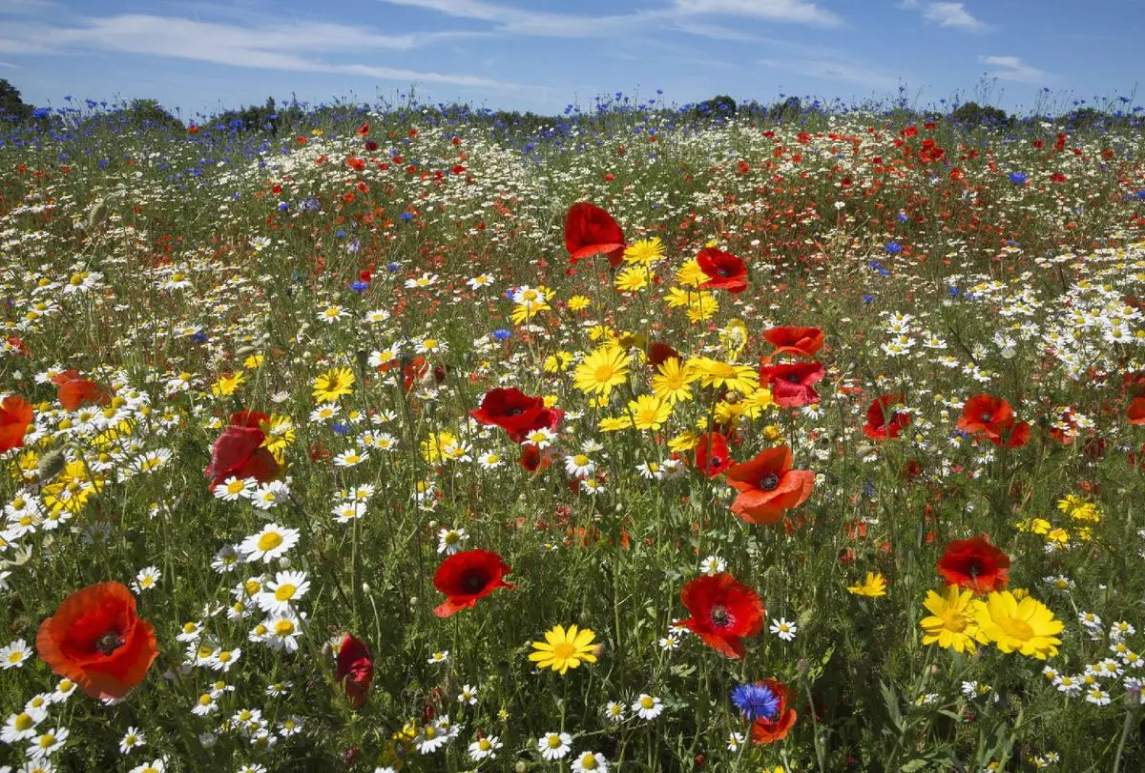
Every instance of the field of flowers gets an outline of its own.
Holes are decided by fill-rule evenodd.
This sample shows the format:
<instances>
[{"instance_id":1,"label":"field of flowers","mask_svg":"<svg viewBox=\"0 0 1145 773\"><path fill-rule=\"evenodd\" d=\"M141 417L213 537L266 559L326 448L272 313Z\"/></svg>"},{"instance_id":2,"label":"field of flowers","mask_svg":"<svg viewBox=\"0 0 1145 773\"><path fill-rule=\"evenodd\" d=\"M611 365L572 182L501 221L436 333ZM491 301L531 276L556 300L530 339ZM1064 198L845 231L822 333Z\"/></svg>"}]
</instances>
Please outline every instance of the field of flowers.
<instances>
[{"instance_id":1,"label":"field of flowers","mask_svg":"<svg viewBox=\"0 0 1145 773\"><path fill-rule=\"evenodd\" d=\"M1047 119L993 129L893 111L710 120L659 109L600 108L531 127L415 106L318 112L308 130L255 137L209 121L183 130L130 129L114 117L60 113L53 122L13 132L0 147L0 495L4 510L0 549L0 771L262 772L307 771L1132 771L1145 770L1145 139L1134 127L1081 130Z\"/></svg>"}]
</instances>

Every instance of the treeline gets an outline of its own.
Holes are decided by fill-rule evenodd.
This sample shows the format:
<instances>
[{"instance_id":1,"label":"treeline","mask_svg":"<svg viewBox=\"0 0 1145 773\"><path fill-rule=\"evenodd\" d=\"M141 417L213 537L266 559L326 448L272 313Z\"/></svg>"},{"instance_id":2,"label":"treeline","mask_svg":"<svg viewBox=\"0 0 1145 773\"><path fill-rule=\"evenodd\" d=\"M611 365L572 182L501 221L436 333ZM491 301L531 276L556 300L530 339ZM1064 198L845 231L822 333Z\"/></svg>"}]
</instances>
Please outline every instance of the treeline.
<instances>
[{"instance_id":1,"label":"treeline","mask_svg":"<svg viewBox=\"0 0 1145 773\"><path fill-rule=\"evenodd\" d=\"M185 123L152 99L137 99L105 109L84 111L74 106L62 109L38 108L24 103L17 88L4 79L0 79L0 128L5 121L13 128L49 128L66 123L69 129L82 131L102 124L119 130L206 131L231 135L267 135L304 133L319 123L338 123L356 120L377 108L340 102L312 109L294 99L282 107L271 97L263 104L225 111L197 123ZM816 101L808 105L795 95L769 105L752 100L739 103L728 95L719 95L708 100L675 108L598 100L596 110L566 110L563 115L553 116L528 112L475 109L465 105L382 105L382 111L400 119L403 113L432 114L437 123L486 124L502 132L525 136L545 133L555 128L600 123L619 113L646 112L669 115L674 122L717 122L737 118L760 123L801 122L836 109ZM959 104L942 116L968 129L982 127L1013 128L1031 120L1043 120L1045 116L1029 118L1009 114L999 108L970 101ZM1100 129L1142 125L1142 116L1135 112L1111 112L1087 106L1056 117L1060 121L1076 129ZM882 110L901 122L919 122L938 117L937 113L918 110L899 104Z\"/></svg>"}]
</instances>

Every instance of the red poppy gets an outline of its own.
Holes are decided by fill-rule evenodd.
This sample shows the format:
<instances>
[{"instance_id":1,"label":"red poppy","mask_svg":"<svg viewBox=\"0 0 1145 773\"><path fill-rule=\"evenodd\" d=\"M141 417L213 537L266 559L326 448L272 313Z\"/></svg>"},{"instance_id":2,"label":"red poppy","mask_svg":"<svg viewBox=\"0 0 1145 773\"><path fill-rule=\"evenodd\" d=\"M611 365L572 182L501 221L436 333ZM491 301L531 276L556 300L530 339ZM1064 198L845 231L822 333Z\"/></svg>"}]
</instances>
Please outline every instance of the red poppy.
<instances>
[{"instance_id":1,"label":"red poppy","mask_svg":"<svg viewBox=\"0 0 1145 773\"><path fill-rule=\"evenodd\" d=\"M864 435L873 440L893 439L899 437L903 429L909 426L911 422L910 414L897 410L893 407L903 403L906 396L902 393L888 393L880 396L874 400L868 408L867 421L863 428Z\"/></svg>"},{"instance_id":2,"label":"red poppy","mask_svg":"<svg viewBox=\"0 0 1145 773\"><path fill-rule=\"evenodd\" d=\"M13 394L5 397L0 405L0 453L23 446L23 439L28 427L33 418L33 410L31 405L21 397Z\"/></svg>"},{"instance_id":3,"label":"red poppy","mask_svg":"<svg viewBox=\"0 0 1145 773\"><path fill-rule=\"evenodd\" d=\"M74 682L90 697L101 699L119 699L142 682L158 653L154 631L149 623L137 617L135 599L127 587L117 582L108 582L87 586L64 599L54 615L44 620L38 631L36 645L39 656L57 674Z\"/></svg>"},{"instance_id":4,"label":"red poppy","mask_svg":"<svg viewBox=\"0 0 1145 773\"><path fill-rule=\"evenodd\" d=\"M957 424L958 428L972 434L981 434L994 445L999 446L1005 441L1009 447L1020 447L1028 442L1030 435L1029 422L1018 422L1009 403L1005 399L985 394L981 394L971 398L964 404L962 417Z\"/></svg>"},{"instance_id":5,"label":"red poppy","mask_svg":"<svg viewBox=\"0 0 1145 773\"><path fill-rule=\"evenodd\" d=\"M778 405L784 407L798 407L819 402L819 395L812 386L824 377L825 369L819 361L812 362L766 365L760 368L760 383L771 390L773 401Z\"/></svg>"},{"instance_id":6,"label":"red poppy","mask_svg":"<svg viewBox=\"0 0 1145 773\"><path fill-rule=\"evenodd\" d=\"M747 462L731 466L726 473L726 481L740 493L731 506L732 512L747 522L762 525L774 524L782 518L784 511L798 506L808 499L814 486L815 473L808 470L791 470L793 456L790 447L780 446L763 451Z\"/></svg>"},{"instance_id":7,"label":"red poppy","mask_svg":"<svg viewBox=\"0 0 1145 773\"><path fill-rule=\"evenodd\" d=\"M573 264L582 259L603 253L607 256L609 264L614 268L622 263L625 246L625 239L622 229L606 211L588 202L580 202L571 206L566 215L565 222L565 244Z\"/></svg>"},{"instance_id":8,"label":"red poppy","mask_svg":"<svg viewBox=\"0 0 1145 773\"><path fill-rule=\"evenodd\" d=\"M58 387L57 399L66 410L73 411L84 405L107 405L111 401L112 393L109 389L92 381L82 378L75 370L68 370L54 377L51 382Z\"/></svg>"},{"instance_id":9,"label":"red poppy","mask_svg":"<svg viewBox=\"0 0 1145 773\"><path fill-rule=\"evenodd\" d=\"M712 248L705 248L698 253L697 261L700 268L709 279L700 286L707 289L723 289L733 293L738 293L747 288L747 270L744 261L737 256Z\"/></svg>"},{"instance_id":10,"label":"red poppy","mask_svg":"<svg viewBox=\"0 0 1145 773\"><path fill-rule=\"evenodd\" d=\"M681 622L699 636L707 644L728 657L743 658L745 651L742 638L758 634L762 628L765 611L764 604L756 592L727 573L699 576L688 582L681 591L681 600L693 617Z\"/></svg>"},{"instance_id":11,"label":"red poppy","mask_svg":"<svg viewBox=\"0 0 1145 773\"><path fill-rule=\"evenodd\" d=\"M763 333L764 338L776 348L776 353L787 352L811 358L820 350L824 342L824 334L820 329L812 327L802 327L784 326L769 329Z\"/></svg>"},{"instance_id":12,"label":"red poppy","mask_svg":"<svg viewBox=\"0 0 1145 773\"><path fill-rule=\"evenodd\" d=\"M503 576L512 570L496 552L477 549L457 553L449 557L438 567L433 580L434 586L448 597L447 601L433 610L438 617L448 617L463 609L475 606L476 601L488 595L498 588L514 589L515 585L504 581Z\"/></svg>"},{"instance_id":13,"label":"red poppy","mask_svg":"<svg viewBox=\"0 0 1145 773\"><path fill-rule=\"evenodd\" d=\"M970 589L979 594L986 594L1005 587L1008 582L1008 569L1011 563L1007 555L981 536L977 536L970 539L953 541L947 545L943 555L937 563L937 569L948 584Z\"/></svg>"},{"instance_id":14,"label":"red poppy","mask_svg":"<svg viewBox=\"0 0 1145 773\"><path fill-rule=\"evenodd\" d=\"M773 678L769 678L756 683L766 687L779 698L779 705L772 718L759 717L752 723L751 737L753 744L758 745L768 744L784 739L797 719L797 712L788 705L792 696L790 688Z\"/></svg>"},{"instance_id":15,"label":"red poppy","mask_svg":"<svg viewBox=\"0 0 1145 773\"><path fill-rule=\"evenodd\" d=\"M552 459L549 455L545 454L534 445L526 445L521 447L521 455L518 460L519 465L530 472L535 472L545 469L551 465Z\"/></svg>"},{"instance_id":16,"label":"red poppy","mask_svg":"<svg viewBox=\"0 0 1145 773\"><path fill-rule=\"evenodd\" d=\"M1127 408L1127 415L1128 423L1132 425L1145 425L1145 397L1135 397Z\"/></svg>"},{"instance_id":17,"label":"red poppy","mask_svg":"<svg viewBox=\"0 0 1145 773\"><path fill-rule=\"evenodd\" d=\"M710 477L716 477L731 466L732 461L729 457L727 439L723 434L716 432L710 432L701 437L694 451L694 465Z\"/></svg>"},{"instance_id":18,"label":"red poppy","mask_svg":"<svg viewBox=\"0 0 1145 773\"><path fill-rule=\"evenodd\" d=\"M205 471L205 476L211 479L210 490L232 476L239 479L252 478L264 483L276 478L279 471L278 463L268 449L261 447L266 437L260 426L269 420L265 413L248 410L233 413L229 424L213 445L211 461Z\"/></svg>"},{"instance_id":19,"label":"red poppy","mask_svg":"<svg viewBox=\"0 0 1145 773\"><path fill-rule=\"evenodd\" d=\"M661 342L654 341L649 344L647 353L649 362L653 368L658 368L665 362L670 359L682 360L680 353L672 347Z\"/></svg>"},{"instance_id":20,"label":"red poppy","mask_svg":"<svg viewBox=\"0 0 1145 773\"><path fill-rule=\"evenodd\" d=\"M514 442L521 443L529 433L535 430L545 428L555 431L564 415L562 410L546 408L542 398L527 396L516 388L498 388L489 391L484 397L479 409L470 411L470 416L481 425L502 427Z\"/></svg>"},{"instance_id":21,"label":"red poppy","mask_svg":"<svg viewBox=\"0 0 1145 773\"><path fill-rule=\"evenodd\" d=\"M374 664L372 655L367 645L352 635L346 633L338 650L336 662L335 681L342 684L351 703L356 708L364 705L374 674Z\"/></svg>"}]
</instances>

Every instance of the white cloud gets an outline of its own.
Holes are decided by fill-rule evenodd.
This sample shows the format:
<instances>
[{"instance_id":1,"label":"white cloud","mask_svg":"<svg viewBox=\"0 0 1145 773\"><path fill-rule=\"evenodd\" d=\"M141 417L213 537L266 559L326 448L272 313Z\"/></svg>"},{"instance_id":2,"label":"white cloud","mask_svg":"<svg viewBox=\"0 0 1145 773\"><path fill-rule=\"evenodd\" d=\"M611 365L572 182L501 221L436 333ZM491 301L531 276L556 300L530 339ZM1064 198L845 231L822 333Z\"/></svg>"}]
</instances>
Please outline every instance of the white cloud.
<instances>
[{"instance_id":1,"label":"white cloud","mask_svg":"<svg viewBox=\"0 0 1145 773\"><path fill-rule=\"evenodd\" d=\"M987 76L1003 80L1025 83L1044 83L1053 77L1049 73L1025 63L1017 56L980 56L979 61L990 66L1001 68L987 73Z\"/></svg>"},{"instance_id":2,"label":"white cloud","mask_svg":"<svg viewBox=\"0 0 1145 773\"><path fill-rule=\"evenodd\" d=\"M784 58L760 60L760 64L769 68L785 70L811 77L869 87L873 89L885 90L897 88L900 78L881 70L862 66L856 63L827 58Z\"/></svg>"},{"instance_id":3,"label":"white cloud","mask_svg":"<svg viewBox=\"0 0 1145 773\"><path fill-rule=\"evenodd\" d=\"M97 50L205 62L236 67L353 75L406 83L421 82L496 89L522 89L528 87L473 75L415 71L405 68L365 63L337 63L321 60L313 55L373 52L380 50L403 52L439 39L458 36L452 33L386 36L361 27L330 23L291 24L277 23L260 27L200 21L186 18L136 14L107 17L83 19L73 26L51 27L43 23L5 24L0 34L0 52L37 53ZM37 49L27 44L28 39L40 42Z\"/></svg>"},{"instance_id":4,"label":"white cloud","mask_svg":"<svg viewBox=\"0 0 1145 773\"><path fill-rule=\"evenodd\" d=\"M692 24L696 17L708 15L726 15L823 26L838 26L842 21L837 15L805 0L675 0L669 8L638 10L631 13L601 16L554 13L476 0L379 0L386 4L420 8L454 17L492 22L500 32L553 37L589 37L613 35L621 28L640 28L658 24L681 32L722 39L732 39L725 28Z\"/></svg>"},{"instance_id":5,"label":"white cloud","mask_svg":"<svg viewBox=\"0 0 1145 773\"><path fill-rule=\"evenodd\" d=\"M935 2L927 5L923 13L924 18L943 27L952 27L972 31L982 32L988 29L988 25L973 16L966 9L964 3L950 2Z\"/></svg>"},{"instance_id":6,"label":"white cloud","mask_svg":"<svg viewBox=\"0 0 1145 773\"><path fill-rule=\"evenodd\" d=\"M835 13L819 8L815 3L802 0L675 0L675 8L684 14L722 14L824 26L839 26L842 21Z\"/></svg>"},{"instance_id":7,"label":"white cloud","mask_svg":"<svg viewBox=\"0 0 1145 773\"><path fill-rule=\"evenodd\" d=\"M925 20L936 24L941 27L950 27L975 32L985 32L991 29L990 26L973 16L965 7L965 3L959 2L929 2L924 4L917 0L901 0L895 6L902 10L919 10Z\"/></svg>"}]
</instances>

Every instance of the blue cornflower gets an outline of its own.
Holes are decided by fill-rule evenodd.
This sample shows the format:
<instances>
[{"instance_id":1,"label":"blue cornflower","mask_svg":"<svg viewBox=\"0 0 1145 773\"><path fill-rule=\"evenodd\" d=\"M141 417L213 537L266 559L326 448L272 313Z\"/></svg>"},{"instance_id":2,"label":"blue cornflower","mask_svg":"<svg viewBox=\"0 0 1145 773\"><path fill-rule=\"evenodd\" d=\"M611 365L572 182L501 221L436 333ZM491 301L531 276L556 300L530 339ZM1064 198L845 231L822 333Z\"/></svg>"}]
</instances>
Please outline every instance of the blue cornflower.
<instances>
[{"instance_id":1,"label":"blue cornflower","mask_svg":"<svg viewBox=\"0 0 1145 773\"><path fill-rule=\"evenodd\" d=\"M1022 172L1018 171L1009 173L1009 178L1010 182L1016 185L1025 185L1027 181L1027 175Z\"/></svg>"},{"instance_id":2,"label":"blue cornflower","mask_svg":"<svg viewBox=\"0 0 1145 773\"><path fill-rule=\"evenodd\" d=\"M352 282L350 286L351 290L357 293L364 293L368 289L369 285L367 282L361 280L357 280Z\"/></svg>"},{"instance_id":3,"label":"blue cornflower","mask_svg":"<svg viewBox=\"0 0 1145 773\"><path fill-rule=\"evenodd\" d=\"M277 207L279 211L283 211L284 212L289 210L289 204L286 202L280 202Z\"/></svg>"},{"instance_id":4,"label":"blue cornflower","mask_svg":"<svg viewBox=\"0 0 1145 773\"><path fill-rule=\"evenodd\" d=\"M399 216L402 220L407 222L413 220L413 214L407 211L408 212L404 212Z\"/></svg>"},{"instance_id":5,"label":"blue cornflower","mask_svg":"<svg viewBox=\"0 0 1145 773\"><path fill-rule=\"evenodd\" d=\"M498 329L493 331L493 338L497 341L503 341L507 340L512 337L512 332L507 329Z\"/></svg>"},{"instance_id":6,"label":"blue cornflower","mask_svg":"<svg viewBox=\"0 0 1145 773\"><path fill-rule=\"evenodd\" d=\"M391 262L387 264L387 270L391 272L397 272L400 268L400 264L396 262Z\"/></svg>"},{"instance_id":7,"label":"blue cornflower","mask_svg":"<svg viewBox=\"0 0 1145 773\"><path fill-rule=\"evenodd\" d=\"M908 215L904 212L899 212L896 217L897 221L901 223L907 222L909 219Z\"/></svg>"},{"instance_id":8,"label":"blue cornflower","mask_svg":"<svg viewBox=\"0 0 1145 773\"><path fill-rule=\"evenodd\" d=\"M342 422L333 422L331 426L332 429L335 434L341 436L345 436L349 434L349 425Z\"/></svg>"},{"instance_id":9,"label":"blue cornflower","mask_svg":"<svg viewBox=\"0 0 1145 773\"><path fill-rule=\"evenodd\" d=\"M191 339L197 343L204 343L208 341L208 335L201 331L197 331L191 335Z\"/></svg>"},{"instance_id":10,"label":"blue cornflower","mask_svg":"<svg viewBox=\"0 0 1145 773\"><path fill-rule=\"evenodd\" d=\"M33 110L32 114L32 118L37 118L37 119L46 117L51 114L51 108L45 107L40 107Z\"/></svg>"},{"instance_id":11,"label":"blue cornflower","mask_svg":"<svg viewBox=\"0 0 1145 773\"><path fill-rule=\"evenodd\" d=\"M896 255L902 253L902 246L896 242L892 241L885 244L885 248L888 253Z\"/></svg>"},{"instance_id":12,"label":"blue cornflower","mask_svg":"<svg viewBox=\"0 0 1145 773\"><path fill-rule=\"evenodd\" d=\"M875 299L873 295L866 294L862 296L863 302L868 304L873 302Z\"/></svg>"},{"instance_id":13,"label":"blue cornflower","mask_svg":"<svg viewBox=\"0 0 1145 773\"><path fill-rule=\"evenodd\" d=\"M769 719L773 717L778 710L780 701L778 696L769 688L763 684L746 683L735 686L731 693L731 700L750 722L762 718Z\"/></svg>"},{"instance_id":14,"label":"blue cornflower","mask_svg":"<svg viewBox=\"0 0 1145 773\"><path fill-rule=\"evenodd\" d=\"M957 297L960 291L954 286L948 287L948 292L951 297Z\"/></svg>"}]
</instances>

